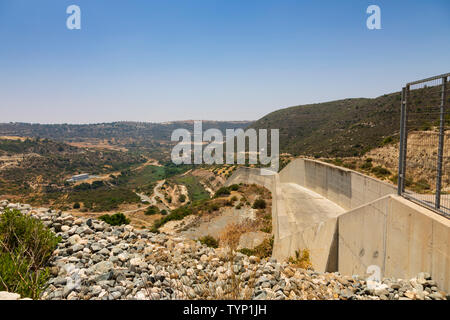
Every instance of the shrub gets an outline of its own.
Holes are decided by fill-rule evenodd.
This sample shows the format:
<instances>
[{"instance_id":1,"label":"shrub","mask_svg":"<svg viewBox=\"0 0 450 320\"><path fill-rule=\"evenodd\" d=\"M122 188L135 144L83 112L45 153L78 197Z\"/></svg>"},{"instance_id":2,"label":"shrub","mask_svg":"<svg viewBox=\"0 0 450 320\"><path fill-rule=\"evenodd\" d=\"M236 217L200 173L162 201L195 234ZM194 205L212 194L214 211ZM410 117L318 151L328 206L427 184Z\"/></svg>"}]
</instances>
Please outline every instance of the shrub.
<instances>
[{"instance_id":1,"label":"shrub","mask_svg":"<svg viewBox=\"0 0 450 320\"><path fill-rule=\"evenodd\" d=\"M103 215L99 217L99 219L113 226L116 226L130 223L130 220L122 213L115 213L117 214L109 215Z\"/></svg>"},{"instance_id":2,"label":"shrub","mask_svg":"<svg viewBox=\"0 0 450 320\"><path fill-rule=\"evenodd\" d=\"M394 140L392 136L387 136L389 137L384 138L381 144L382 146L392 143Z\"/></svg>"},{"instance_id":3,"label":"shrub","mask_svg":"<svg viewBox=\"0 0 450 320\"><path fill-rule=\"evenodd\" d=\"M225 187L222 187L218 189L215 194L215 197L223 196L228 195L230 195L230 191L229 188Z\"/></svg>"},{"instance_id":4,"label":"shrub","mask_svg":"<svg viewBox=\"0 0 450 320\"><path fill-rule=\"evenodd\" d=\"M353 169L351 170L356 169L356 167L355 163L349 163L345 162L343 165L345 168L351 169Z\"/></svg>"},{"instance_id":5,"label":"shrub","mask_svg":"<svg viewBox=\"0 0 450 320\"><path fill-rule=\"evenodd\" d=\"M154 206L151 206L146 210L145 215L152 215L160 213L160 211L158 207Z\"/></svg>"},{"instance_id":6,"label":"shrub","mask_svg":"<svg viewBox=\"0 0 450 320\"><path fill-rule=\"evenodd\" d=\"M186 196L187 195L181 194L178 199L180 203L182 203L186 201Z\"/></svg>"},{"instance_id":7,"label":"shrub","mask_svg":"<svg viewBox=\"0 0 450 320\"><path fill-rule=\"evenodd\" d=\"M209 212L218 211L220 208L219 204L215 203L211 203L209 206L208 212L209 210Z\"/></svg>"},{"instance_id":8,"label":"shrub","mask_svg":"<svg viewBox=\"0 0 450 320\"><path fill-rule=\"evenodd\" d=\"M159 232L159 230L158 229L166 223L173 220L181 220L185 217L193 213L192 209L185 206L181 207L174 210L169 214L158 220L154 222L154 224L151 229L152 232Z\"/></svg>"},{"instance_id":9,"label":"shrub","mask_svg":"<svg viewBox=\"0 0 450 320\"><path fill-rule=\"evenodd\" d=\"M91 184L91 188L93 189L97 189L103 186L104 186L104 182L100 180L96 181L95 181Z\"/></svg>"},{"instance_id":10,"label":"shrub","mask_svg":"<svg viewBox=\"0 0 450 320\"><path fill-rule=\"evenodd\" d=\"M304 249L306 250L298 250L295 252L296 258L290 257L288 260L289 263L293 264L297 267L304 269L312 269L312 264L310 258L310 253L308 249Z\"/></svg>"},{"instance_id":11,"label":"shrub","mask_svg":"<svg viewBox=\"0 0 450 320\"><path fill-rule=\"evenodd\" d=\"M206 236L202 237L197 240L201 242L201 243L209 247L216 248L218 248L220 242L213 237L209 235Z\"/></svg>"},{"instance_id":12,"label":"shrub","mask_svg":"<svg viewBox=\"0 0 450 320\"><path fill-rule=\"evenodd\" d=\"M367 161L363 163L360 167L361 169L366 170L371 169L373 165L372 166L372 162L369 162Z\"/></svg>"},{"instance_id":13,"label":"shrub","mask_svg":"<svg viewBox=\"0 0 450 320\"><path fill-rule=\"evenodd\" d=\"M419 130L423 131L427 131L431 130L432 126L432 124L428 122L424 122L421 126Z\"/></svg>"},{"instance_id":14,"label":"shrub","mask_svg":"<svg viewBox=\"0 0 450 320\"><path fill-rule=\"evenodd\" d=\"M249 231L246 225L243 224L231 223L227 225L219 236L220 242L223 246L228 247L233 250L234 250L238 247L240 238L242 234L248 231Z\"/></svg>"},{"instance_id":15,"label":"shrub","mask_svg":"<svg viewBox=\"0 0 450 320\"><path fill-rule=\"evenodd\" d=\"M428 182L425 178L422 178L415 183L421 185L424 189L428 190L431 189L431 188Z\"/></svg>"},{"instance_id":16,"label":"shrub","mask_svg":"<svg viewBox=\"0 0 450 320\"><path fill-rule=\"evenodd\" d=\"M45 284L49 276L49 272L47 267L48 261L57 245L60 239L39 220L29 216L24 215L20 211L7 209L0 217L0 291L7 291L19 293L22 296L37 299L45 288Z\"/></svg>"},{"instance_id":17,"label":"shrub","mask_svg":"<svg viewBox=\"0 0 450 320\"><path fill-rule=\"evenodd\" d=\"M372 168L371 171L373 173L378 177L382 177L388 175L392 174L391 173L389 170L383 167L379 166Z\"/></svg>"},{"instance_id":18,"label":"shrub","mask_svg":"<svg viewBox=\"0 0 450 320\"><path fill-rule=\"evenodd\" d=\"M77 202L73 205L73 209L79 209L80 207L80 203Z\"/></svg>"},{"instance_id":19,"label":"shrub","mask_svg":"<svg viewBox=\"0 0 450 320\"><path fill-rule=\"evenodd\" d=\"M271 233L272 231L272 224L265 224L267 225L263 227L259 230L266 233Z\"/></svg>"},{"instance_id":20,"label":"shrub","mask_svg":"<svg viewBox=\"0 0 450 320\"><path fill-rule=\"evenodd\" d=\"M267 239L264 240L261 244L257 246L253 249L244 248L240 250L239 251L244 254L250 256L256 256L260 258L264 258L271 257L273 249L274 237L272 236L271 238Z\"/></svg>"},{"instance_id":21,"label":"shrub","mask_svg":"<svg viewBox=\"0 0 450 320\"><path fill-rule=\"evenodd\" d=\"M413 183L413 185L411 189L415 192L420 193L425 193L430 190L431 190L431 187L427 180L423 178L422 178L417 181Z\"/></svg>"},{"instance_id":22,"label":"shrub","mask_svg":"<svg viewBox=\"0 0 450 320\"><path fill-rule=\"evenodd\" d=\"M167 215L168 211L167 213L167 210L164 209L160 211L161 215Z\"/></svg>"},{"instance_id":23,"label":"shrub","mask_svg":"<svg viewBox=\"0 0 450 320\"><path fill-rule=\"evenodd\" d=\"M239 186L238 184L234 184L230 186L229 185L229 190L233 191L237 191L239 190Z\"/></svg>"},{"instance_id":24,"label":"shrub","mask_svg":"<svg viewBox=\"0 0 450 320\"><path fill-rule=\"evenodd\" d=\"M265 209L266 207L266 201L263 199L256 199L253 204L252 208L255 209Z\"/></svg>"}]
</instances>

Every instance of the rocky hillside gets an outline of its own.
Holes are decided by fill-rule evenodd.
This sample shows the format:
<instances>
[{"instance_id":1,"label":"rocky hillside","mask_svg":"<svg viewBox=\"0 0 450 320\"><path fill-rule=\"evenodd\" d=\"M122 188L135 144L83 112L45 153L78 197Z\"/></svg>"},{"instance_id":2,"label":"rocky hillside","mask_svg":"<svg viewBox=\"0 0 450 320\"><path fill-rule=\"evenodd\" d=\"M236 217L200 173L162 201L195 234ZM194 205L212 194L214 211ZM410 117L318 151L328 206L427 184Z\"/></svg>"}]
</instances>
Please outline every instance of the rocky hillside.
<instances>
[{"instance_id":1,"label":"rocky hillside","mask_svg":"<svg viewBox=\"0 0 450 320\"><path fill-rule=\"evenodd\" d=\"M102 221L85 218L76 218L67 213L36 208L4 201L0 203L0 212L6 207L19 209L25 214L35 216L60 236L61 240L51 259L51 277L40 299L57 300L64 299L75 300L160 299L342 299L399 300L420 299L447 299L446 294L438 289L435 282L425 272L410 280L386 279L379 283L371 283L358 276L343 276L337 273L321 273L298 268L291 264L270 259L263 259L238 253L231 253L225 249L215 249L205 246L198 242L137 229L129 226L111 226ZM3 293L1 296L18 299L18 295L8 295Z\"/></svg>"}]
</instances>

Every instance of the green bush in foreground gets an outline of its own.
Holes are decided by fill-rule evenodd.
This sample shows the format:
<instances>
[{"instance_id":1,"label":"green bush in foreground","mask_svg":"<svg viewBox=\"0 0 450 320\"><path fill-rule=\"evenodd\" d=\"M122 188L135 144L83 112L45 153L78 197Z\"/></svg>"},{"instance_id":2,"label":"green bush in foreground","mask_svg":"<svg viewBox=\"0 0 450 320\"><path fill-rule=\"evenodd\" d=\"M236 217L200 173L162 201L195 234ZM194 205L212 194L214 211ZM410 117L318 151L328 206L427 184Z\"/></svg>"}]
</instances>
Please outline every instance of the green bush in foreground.
<instances>
[{"instance_id":1,"label":"green bush in foreground","mask_svg":"<svg viewBox=\"0 0 450 320\"><path fill-rule=\"evenodd\" d=\"M115 213L117 214L109 215L103 215L99 217L99 219L113 226L117 226L130 223L130 220L122 213Z\"/></svg>"},{"instance_id":2,"label":"green bush in foreground","mask_svg":"<svg viewBox=\"0 0 450 320\"><path fill-rule=\"evenodd\" d=\"M39 220L23 214L17 210L11 210L7 209L0 217L0 291L6 291L18 293L23 297L29 297L33 299L37 299L45 288L49 275L47 264L60 239Z\"/></svg>"},{"instance_id":3,"label":"green bush in foreground","mask_svg":"<svg viewBox=\"0 0 450 320\"><path fill-rule=\"evenodd\" d=\"M216 248L218 248L219 242L218 240L217 240L213 237L209 235L202 237L197 240L201 242L201 243L209 247Z\"/></svg>"}]
</instances>

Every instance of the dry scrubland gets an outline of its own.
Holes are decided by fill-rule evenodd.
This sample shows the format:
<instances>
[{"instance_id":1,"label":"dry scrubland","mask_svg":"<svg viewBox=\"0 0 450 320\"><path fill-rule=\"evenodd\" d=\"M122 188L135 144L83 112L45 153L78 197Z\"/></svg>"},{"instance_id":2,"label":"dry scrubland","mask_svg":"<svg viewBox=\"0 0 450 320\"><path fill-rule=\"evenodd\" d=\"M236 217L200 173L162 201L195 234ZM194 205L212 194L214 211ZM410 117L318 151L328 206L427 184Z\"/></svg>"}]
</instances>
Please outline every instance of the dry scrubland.
<instances>
[{"instance_id":1,"label":"dry scrubland","mask_svg":"<svg viewBox=\"0 0 450 320\"><path fill-rule=\"evenodd\" d=\"M407 165L406 176L407 174L406 188L419 193L435 193L435 183L437 159L438 133L435 129L427 131L413 131L408 134ZM321 160L340 166L356 170L368 175L396 184L397 180L399 148L399 143L387 138L387 142L381 146L365 153L363 157L350 157L326 159ZM444 142L444 150L442 187L444 192L450 191L450 133L446 132Z\"/></svg>"}]
</instances>

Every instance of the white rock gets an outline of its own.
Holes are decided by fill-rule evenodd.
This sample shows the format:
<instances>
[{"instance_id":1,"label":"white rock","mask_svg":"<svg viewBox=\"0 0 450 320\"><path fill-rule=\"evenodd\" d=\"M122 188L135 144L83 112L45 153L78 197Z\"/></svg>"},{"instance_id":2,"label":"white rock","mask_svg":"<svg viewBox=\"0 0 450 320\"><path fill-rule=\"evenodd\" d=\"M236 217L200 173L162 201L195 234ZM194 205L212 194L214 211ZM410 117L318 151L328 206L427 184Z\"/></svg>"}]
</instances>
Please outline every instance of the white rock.
<instances>
[{"instance_id":1,"label":"white rock","mask_svg":"<svg viewBox=\"0 0 450 320\"><path fill-rule=\"evenodd\" d=\"M141 300L146 300L147 298L145 292L144 293L141 289L141 291L137 292L136 297L136 299Z\"/></svg>"},{"instance_id":2,"label":"white rock","mask_svg":"<svg viewBox=\"0 0 450 320\"><path fill-rule=\"evenodd\" d=\"M130 266L136 266L140 265L143 261L142 259L138 258L134 258L130 260Z\"/></svg>"},{"instance_id":3,"label":"white rock","mask_svg":"<svg viewBox=\"0 0 450 320\"><path fill-rule=\"evenodd\" d=\"M5 291L1 291L0 294L0 300L16 300L20 299L20 295L16 293L10 293Z\"/></svg>"},{"instance_id":4,"label":"white rock","mask_svg":"<svg viewBox=\"0 0 450 320\"><path fill-rule=\"evenodd\" d=\"M127 261L129 259L129 255L126 253L122 253L118 255L118 259L123 262Z\"/></svg>"},{"instance_id":5,"label":"white rock","mask_svg":"<svg viewBox=\"0 0 450 320\"><path fill-rule=\"evenodd\" d=\"M103 289L101 293L99 294L99 298L101 298L109 293L107 291Z\"/></svg>"},{"instance_id":6,"label":"white rock","mask_svg":"<svg viewBox=\"0 0 450 320\"><path fill-rule=\"evenodd\" d=\"M80 244L82 241L81 237L78 235L76 234L68 238L68 240L67 240L71 245Z\"/></svg>"},{"instance_id":7,"label":"white rock","mask_svg":"<svg viewBox=\"0 0 450 320\"><path fill-rule=\"evenodd\" d=\"M114 266L112 262L108 261L101 261L90 268L90 271L94 273L97 273L102 274L107 272L111 270Z\"/></svg>"},{"instance_id":8,"label":"white rock","mask_svg":"<svg viewBox=\"0 0 450 320\"><path fill-rule=\"evenodd\" d=\"M112 236L108 236L106 239L108 242L113 243L116 241L116 237Z\"/></svg>"}]
</instances>

